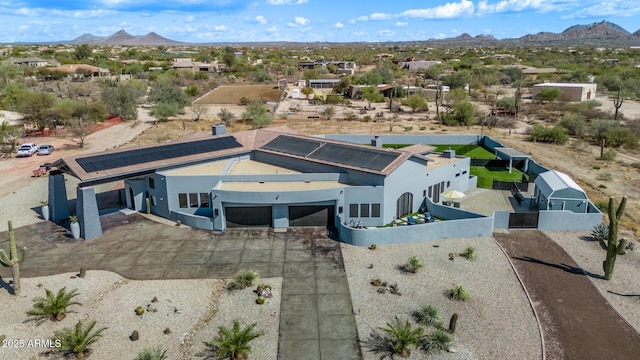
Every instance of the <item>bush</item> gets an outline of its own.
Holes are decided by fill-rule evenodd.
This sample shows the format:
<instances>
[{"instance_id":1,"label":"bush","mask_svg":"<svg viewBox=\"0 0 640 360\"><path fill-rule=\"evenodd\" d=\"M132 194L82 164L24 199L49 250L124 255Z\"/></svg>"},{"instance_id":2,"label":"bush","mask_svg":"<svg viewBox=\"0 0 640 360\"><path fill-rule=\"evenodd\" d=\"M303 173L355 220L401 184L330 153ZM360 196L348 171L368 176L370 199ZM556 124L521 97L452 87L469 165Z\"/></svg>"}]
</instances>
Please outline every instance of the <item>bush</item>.
<instances>
[{"instance_id":1,"label":"bush","mask_svg":"<svg viewBox=\"0 0 640 360\"><path fill-rule=\"evenodd\" d=\"M436 329L424 338L422 340L420 343L420 349L427 353L432 353L437 352L448 351L450 347L454 345L454 340L451 334L446 331L442 329Z\"/></svg>"},{"instance_id":2,"label":"bush","mask_svg":"<svg viewBox=\"0 0 640 360\"><path fill-rule=\"evenodd\" d=\"M243 270L234 276L234 278L227 286L227 290L234 290L243 289L252 286L256 282L257 282L259 278L259 274L255 271L247 270Z\"/></svg>"},{"instance_id":3,"label":"bush","mask_svg":"<svg viewBox=\"0 0 640 360\"><path fill-rule=\"evenodd\" d=\"M611 181L612 179L612 174L608 173L600 173L596 178L597 180L604 181Z\"/></svg>"},{"instance_id":4,"label":"bush","mask_svg":"<svg viewBox=\"0 0 640 360\"><path fill-rule=\"evenodd\" d=\"M609 233L609 226L606 224L602 223L595 226L594 227L591 232L591 238L595 241L607 241Z\"/></svg>"},{"instance_id":5,"label":"bush","mask_svg":"<svg viewBox=\"0 0 640 360\"><path fill-rule=\"evenodd\" d=\"M609 202L607 201L599 201L594 204L601 212L607 213L608 212Z\"/></svg>"},{"instance_id":6,"label":"bush","mask_svg":"<svg viewBox=\"0 0 640 360\"><path fill-rule=\"evenodd\" d=\"M61 351L69 354L71 353L76 354L76 358L83 358L90 345L94 343L102 336L102 332L108 328L106 327L101 328L94 331L96 321L93 321L88 324L86 328L83 328L82 321L78 321L73 330L68 328L64 328L55 332L53 338L54 340L58 340L60 342L60 346L55 349L56 353Z\"/></svg>"},{"instance_id":7,"label":"bush","mask_svg":"<svg viewBox=\"0 0 640 360\"><path fill-rule=\"evenodd\" d=\"M417 346L423 337L423 329L419 328L413 329L409 321L407 319L404 323L396 317L394 323L387 323L385 328L380 329L387 334L386 340L392 349L394 355L399 355L402 357L408 357L410 353L409 345Z\"/></svg>"},{"instance_id":8,"label":"bush","mask_svg":"<svg viewBox=\"0 0 640 360\"><path fill-rule=\"evenodd\" d=\"M584 119L581 115L577 114L565 114L562 118L558 124L560 126L567 130L568 134L574 136L581 136L586 133L587 129L587 125Z\"/></svg>"},{"instance_id":9,"label":"bush","mask_svg":"<svg viewBox=\"0 0 640 360\"><path fill-rule=\"evenodd\" d=\"M450 298L453 300L461 301L465 301L469 299L470 297L469 293L468 292L462 285L457 284L453 286L455 287L450 291Z\"/></svg>"},{"instance_id":10,"label":"bush","mask_svg":"<svg viewBox=\"0 0 640 360\"><path fill-rule=\"evenodd\" d=\"M530 136L531 141L536 142L543 142L548 143L563 144L567 142L569 138L564 129L558 125L551 127L546 127L539 124L534 125L532 130Z\"/></svg>"},{"instance_id":11,"label":"bush","mask_svg":"<svg viewBox=\"0 0 640 360\"><path fill-rule=\"evenodd\" d=\"M422 261L416 256L411 256L405 264L401 266L401 269L405 272L412 273L416 273L420 268L424 267L424 265Z\"/></svg>"},{"instance_id":12,"label":"bush","mask_svg":"<svg viewBox=\"0 0 640 360\"><path fill-rule=\"evenodd\" d=\"M55 321L59 321L63 319L68 311L67 308L72 305L82 305L81 303L71 300L79 295L76 288L68 292L67 292L65 286L54 295L53 292L47 289L45 291L47 297L38 297L33 300L34 304L32 310L27 311L27 315L33 316L39 320L48 318Z\"/></svg>"},{"instance_id":13,"label":"bush","mask_svg":"<svg viewBox=\"0 0 640 360\"><path fill-rule=\"evenodd\" d=\"M467 247L464 251L465 252L460 253L459 255L467 259L472 261L476 259L477 257L477 255L475 251L475 248L471 247Z\"/></svg>"},{"instance_id":14,"label":"bush","mask_svg":"<svg viewBox=\"0 0 640 360\"><path fill-rule=\"evenodd\" d=\"M432 305L429 304L424 306L419 310L412 313L415 320L418 324L428 326L439 328L443 324L441 315L438 309Z\"/></svg>"}]
</instances>

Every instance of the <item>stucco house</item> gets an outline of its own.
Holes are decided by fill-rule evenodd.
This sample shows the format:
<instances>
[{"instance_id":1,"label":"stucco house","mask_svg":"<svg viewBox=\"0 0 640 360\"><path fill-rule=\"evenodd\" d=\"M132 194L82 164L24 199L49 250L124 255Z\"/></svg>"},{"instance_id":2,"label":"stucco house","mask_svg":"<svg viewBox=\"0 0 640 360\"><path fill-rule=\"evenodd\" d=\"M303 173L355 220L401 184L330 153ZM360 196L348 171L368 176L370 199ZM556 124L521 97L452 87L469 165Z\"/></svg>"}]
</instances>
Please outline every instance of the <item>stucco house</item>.
<instances>
[{"instance_id":1,"label":"stucco house","mask_svg":"<svg viewBox=\"0 0 640 360\"><path fill-rule=\"evenodd\" d=\"M76 207L84 238L101 236L101 228L93 185L124 180L126 207L136 211L145 211L198 228L220 230L234 227L261 226L285 229L291 226L325 226L331 229L343 224L357 224L364 227L382 226L419 209L425 197L438 201L439 194L450 189L465 191L476 186L469 173L470 158L449 154L433 154L433 147L419 144L400 150L382 148L380 138L371 138L371 144L362 145L341 141L300 135L285 127L264 129L228 134L223 126L215 126L212 136L204 134L189 140L91 155L65 157L55 162L49 185L49 203L54 221L68 217L69 213L62 174L67 173L80 179Z\"/></svg>"},{"instance_id":2,"label":"stucco house","mask_svg":"<svg viewBox=\"0 0 640 360\"><path fill-rule=\"evenodd\" d=\"M577 102L595 99L596 97L596 92L597 84L593 83L556 83L549 82L536 84L532 87L532 95L535 97L540 91L542 89L546 87L554 87L560 89L561 93L560 100L567 101L573 101Z\"/></svg>"}]
</instances>

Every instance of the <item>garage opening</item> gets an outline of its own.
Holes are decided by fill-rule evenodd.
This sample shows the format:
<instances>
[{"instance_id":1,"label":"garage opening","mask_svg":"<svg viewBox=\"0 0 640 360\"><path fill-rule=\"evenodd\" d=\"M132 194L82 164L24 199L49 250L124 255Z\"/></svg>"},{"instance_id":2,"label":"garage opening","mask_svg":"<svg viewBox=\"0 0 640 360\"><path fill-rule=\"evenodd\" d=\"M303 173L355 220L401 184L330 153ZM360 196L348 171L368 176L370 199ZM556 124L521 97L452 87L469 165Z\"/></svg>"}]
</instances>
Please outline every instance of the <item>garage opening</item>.
<instances>
[{"instance_id":1,"label":"garage opening","mask_svg":"<svg viewBox=\"0 0 640 360\"><path fill-rule=\"evenodd\" d=\"M333 205L323 205L319 206L289 206L289 227L310 226L322 226L327 228L331 228L335 226L334 223L335 214Z\"/></svg>"},{"instance_id":2,"label":"garage opening","mask_svg":"<svg viewBox=\"0 0 640 360\"><path fill-rule=\"evenodd\" d=\"M272 206L262 206L260 207L226 207L224 208L226 219L226 227L229 228L252 227L272 227Z\"/></svg>"}]
</instances>

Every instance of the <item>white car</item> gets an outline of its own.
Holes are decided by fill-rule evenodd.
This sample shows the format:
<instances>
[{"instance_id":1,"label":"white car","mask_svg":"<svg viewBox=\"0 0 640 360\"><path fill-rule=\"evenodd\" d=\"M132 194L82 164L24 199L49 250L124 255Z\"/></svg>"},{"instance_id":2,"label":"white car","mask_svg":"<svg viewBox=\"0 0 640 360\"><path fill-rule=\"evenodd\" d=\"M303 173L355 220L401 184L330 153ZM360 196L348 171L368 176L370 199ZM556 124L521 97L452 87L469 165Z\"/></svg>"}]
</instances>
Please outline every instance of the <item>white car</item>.
<instances>
[{"instance_id":1,"label":"white car","mask_svg":"<svg viewBox=\"0 0 640 360\"><path fill-rule=\"evenodd\" d=\"M17 157L28 157L32 156L38 152L38 145L34 143L23 143L17 152Z\"/></svg>"}]
</instances>

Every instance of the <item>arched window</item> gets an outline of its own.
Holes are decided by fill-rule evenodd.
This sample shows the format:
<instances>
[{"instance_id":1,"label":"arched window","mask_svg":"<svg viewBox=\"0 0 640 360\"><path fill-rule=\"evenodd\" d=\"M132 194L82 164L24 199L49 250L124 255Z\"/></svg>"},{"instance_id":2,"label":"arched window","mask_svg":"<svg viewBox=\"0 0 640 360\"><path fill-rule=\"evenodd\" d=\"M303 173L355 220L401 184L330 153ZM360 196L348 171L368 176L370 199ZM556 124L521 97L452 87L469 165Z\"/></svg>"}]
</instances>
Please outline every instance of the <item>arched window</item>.
<instances>
[{"instance_id":1,"label":"arched window","mask_svg":"<svg viewBox=\"0 0 640 360\"><path fill-rule=\"evenodd\" d=\"M406 192L398 198L397 203L396 218L399 218L413 212L413 193Z\"/></svg>"}]
</instances>

